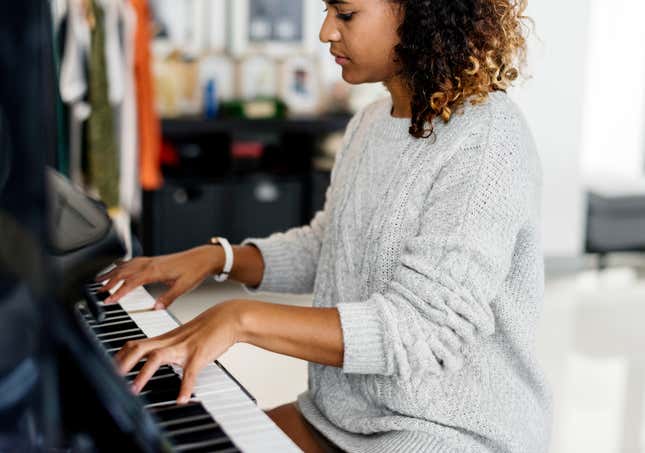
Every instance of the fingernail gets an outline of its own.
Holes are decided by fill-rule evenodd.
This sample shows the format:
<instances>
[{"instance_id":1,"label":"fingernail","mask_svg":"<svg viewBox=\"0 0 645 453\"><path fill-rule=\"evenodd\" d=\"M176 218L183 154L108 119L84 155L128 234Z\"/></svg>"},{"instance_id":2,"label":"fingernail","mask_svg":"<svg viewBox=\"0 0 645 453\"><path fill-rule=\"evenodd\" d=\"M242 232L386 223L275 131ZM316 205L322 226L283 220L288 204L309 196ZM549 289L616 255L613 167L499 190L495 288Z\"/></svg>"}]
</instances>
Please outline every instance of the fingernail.
<instances>
[{"instance_id":1,"label":"fingernail","mask_svg":"<svg viewBox=\"0 0 645 453\"><path fill-rule=\"evenodd\" d=\"M134 394L138 394L139 393L139 389L138 389L137 385L133 384L132 383L131 390Z\"/></svg>"},{"instance_id":2,"label":"fingernail","mask_svg":"<svg viewBox=\"0 0 645 453\"><path fill-rule=\"evenodd\" d=\"M161 303L157 303L154 305L154 309L157 310L161 310L165 308L165 306Z\"/></svg>"},{"instance_id":3,"label":"fingernail","mask_svg":"<svg viewBox=\"0 0 645 453\"><path fill-rule=\"evenodd\" d=\"M177 402L180 404L184 404L188 402L189 398L185 396L182 396L178 398Z\"/></svg>"}]
</instances>

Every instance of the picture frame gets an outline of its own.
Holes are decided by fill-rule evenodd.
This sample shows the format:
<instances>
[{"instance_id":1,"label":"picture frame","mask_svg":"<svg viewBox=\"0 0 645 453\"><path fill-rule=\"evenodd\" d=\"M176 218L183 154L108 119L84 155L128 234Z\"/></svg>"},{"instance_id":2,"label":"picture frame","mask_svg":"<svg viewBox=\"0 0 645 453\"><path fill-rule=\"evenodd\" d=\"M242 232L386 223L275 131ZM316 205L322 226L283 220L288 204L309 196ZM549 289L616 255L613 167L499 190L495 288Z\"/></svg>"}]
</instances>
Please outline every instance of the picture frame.
<instances>
[{"instance_id":1,"label":"picture frame","mask_svg":"<svg viewBox=\"0 0 645 453\"><path fill-rule=\"evenodd\" d=\"M245 99L269 98L277 96L278 86L278 73L276 63L270 56L260 54L250 55L242 59L239 65L240 89L240 96Z\"/></svg>"},{"instance_id":2,"label":"picture frame","mask_svg":"<svg viewBox=\"0 0 645 453\"><path fill-rule=\"evenodd\" d=\"M204 0L188 0L180 2L173 0L152 0L151 5L160 34L155 37L155 41L166 44L166 48L177 49L194 55L202 49L203 45L203 33L204 31L203 20L195 20L201 14L203 19L204 7Z\"/></svg>"},{"instance_id":3,"label":"picture frame","mask_svg":"<svg viewBox=\"0 0 645 453\"><path fill-rule=\"evenodd\" d=\"M250 53L261 53L277 58L283 58L296 53L315 52L316 48L318 32L317 27L320 17L319 12L316 8L320 5L314 0L234 0L230 5L230 14L231 22L229 51L236 57L242 57Z\"/></svg>"},{"instance_id":4,"label":"picture frame","mask_svg":"<svg viewBox=\"0 0 645 453\"><path fill-rule=\"evenodd\" d=\"M321 82L319 76L319 71L314 59L305 55L298 55L285 59L282 63L281 67L280 88L280 95L288 107L290 114L297 115L312 115L318 112L321 102Z\"/></svg>"},{"instance_id":5,"label":"picture frame","mask_svg":"<svg viewBox=\"0 0 645 453\"><path fill-rule=\"evenodd\" d=\"M163 31L164 37L160 39L167 41L171 48L178 49L192 56L199 56L205 53L221 53L227 51L229 45L228 38L229 10L230 0L152 0L151 4L156 20Z\"/></svg>"}]
</instances>

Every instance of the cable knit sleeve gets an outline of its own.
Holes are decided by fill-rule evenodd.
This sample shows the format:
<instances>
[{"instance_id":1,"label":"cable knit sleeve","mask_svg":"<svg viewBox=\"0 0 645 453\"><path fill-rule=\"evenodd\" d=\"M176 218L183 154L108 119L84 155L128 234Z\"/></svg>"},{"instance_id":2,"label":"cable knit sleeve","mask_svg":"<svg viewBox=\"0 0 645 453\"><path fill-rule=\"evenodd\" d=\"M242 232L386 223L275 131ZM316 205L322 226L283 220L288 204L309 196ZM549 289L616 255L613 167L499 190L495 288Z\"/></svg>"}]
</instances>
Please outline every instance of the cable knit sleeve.
<instances>
[{"instance_id":1,"label":"cable knit sleeve","mask_svg":"<svg viewBox=\"0 0 645 453\"><path fill-rule=\"evenodd\" d=\"M344 373L410 376L419 370L437 375L457 370L463 365L466 348L495 331L495 319L491 305L500 292L509 273L519 231L526 222L541 176L532 154L535 150L521 139L519 133L506 133L492 125L479 141L471 141L459 148L442 168L425 199L419 231L403 243L400 256L386 289L361 302L346 302L338 304L344 340Z\"/></svg>"},{"instance_id":2,"label":"cable knit sleeve","mask_svg":"<svg viewBox=\"0 0 645 453\"><path fill-rule=\"evenodd\" d=\"M256 246L261 252L265 266L263 278L259 286L255 288L243 285L244 290L252 294L265 291L272 292L304 294L312 292L324 233L328 223L332 189L335 181L336 168L341 165L342 157L350 143L359 123L363 112L357 112L347 124L341 147L338 153L331 174L331 182L326 192L324 208L316 213L310 224L301 227L293 228L283 233L276 233L264 239L250 238L243 241L242 245L250 244Z\"/></svg>"}]
</instances>

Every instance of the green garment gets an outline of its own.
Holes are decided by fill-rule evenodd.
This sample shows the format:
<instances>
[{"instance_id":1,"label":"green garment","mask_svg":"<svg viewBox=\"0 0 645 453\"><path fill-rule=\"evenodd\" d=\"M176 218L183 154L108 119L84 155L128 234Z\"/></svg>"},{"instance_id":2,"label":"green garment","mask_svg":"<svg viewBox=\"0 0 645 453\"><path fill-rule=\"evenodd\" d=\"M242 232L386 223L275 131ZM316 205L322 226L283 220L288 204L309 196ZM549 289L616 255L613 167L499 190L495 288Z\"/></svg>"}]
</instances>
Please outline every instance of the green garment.
<instances>
[{"instance_id":1,"label":"green garment","mask_svg":"<svg viewBox=\"0 0 645 453\"><path fill-rule=\"evenodd\" d=\"M89 100L91 107L91 113L87 124L88 136L87 163L88 161L87 174L89 184L96 189L103 202L109 207L117 207L119 203L119 173L118 150L116 142L113 111L109 103L108 94L108 83L106 66L105 45L104 12L97 4L95 0L91 0L91 6L94 17L94 25L91 31L91 46L89 62Z\"/></svg>"}]
</instances>

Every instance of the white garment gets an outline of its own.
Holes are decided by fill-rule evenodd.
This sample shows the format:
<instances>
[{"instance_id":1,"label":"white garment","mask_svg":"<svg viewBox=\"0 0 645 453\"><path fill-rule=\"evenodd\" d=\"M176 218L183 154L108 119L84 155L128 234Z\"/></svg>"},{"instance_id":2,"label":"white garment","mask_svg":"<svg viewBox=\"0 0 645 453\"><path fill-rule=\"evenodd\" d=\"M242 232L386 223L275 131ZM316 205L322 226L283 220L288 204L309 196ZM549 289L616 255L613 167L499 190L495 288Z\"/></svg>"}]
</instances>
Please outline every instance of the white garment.
<instances>
[{"instance_id":1,"label":"white garment","mask_svg":"<svg viewBox=\"0 0 645 453\"><path fill-rule=\"evenodd\" d=\"M137 18L135 11L127 1L121 0L113 0L119 4L119 13L123 26L123 64L122 68L123 80L123 98L120 109L119 127L120 167L120 196L121 206L132 216L138 216L141 211L141 188L138 177L139 171L138 132L137 112L134 71L135 35Z\"/></svg>"},{"instance_id":2,"label":"white garment","mask_svg":"<svg viewBox=\"0 0 645 453\"><path fill-rule=\"evenodd\" d=\"M108 98L111 105L114 106L120 105L124 98L124 86L126 74L125 67L124 49L121 48L119 29L119 22L122 18L121 10L125 4L124 0L101 0L100 3L104 11L105 16L105 45L106 67L108 82ZM127 40L124 40L124 45L127 45Z\"/></svg>"},{"instance_id":3,"label":"white garment","mask_svg":"<svg viewBox=\"0 0 645 453\"><path fill-rule=\"evenodd\" d=\"M82 137L82 124L89 116L91 112L91 106L83 100L88 88L84 67L90 46L90 31L85 15L81 0L67 0L68 22L60 73L60 93L62 101L70 105L70 137L69 164L71 181L79 185L83 185L81 163Z\"/></svg>"}]
</instances>

